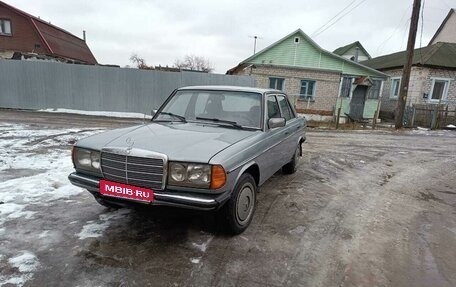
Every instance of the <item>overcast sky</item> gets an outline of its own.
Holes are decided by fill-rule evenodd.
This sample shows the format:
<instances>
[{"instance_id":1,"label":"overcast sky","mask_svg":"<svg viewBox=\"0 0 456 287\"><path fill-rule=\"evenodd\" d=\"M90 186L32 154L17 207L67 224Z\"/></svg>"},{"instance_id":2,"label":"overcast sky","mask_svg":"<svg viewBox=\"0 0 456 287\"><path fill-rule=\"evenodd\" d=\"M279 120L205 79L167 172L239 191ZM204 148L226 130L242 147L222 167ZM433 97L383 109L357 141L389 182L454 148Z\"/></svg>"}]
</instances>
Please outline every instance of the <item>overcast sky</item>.
<instances>
[{"instance_id":1,"label":"overcast sky","mask_svg":"<svg viewBox=\"0 0 456 287\"><path fill-rule=\"evenodd\" d=\"M82 38L82 30L87 30L87 42L98 62L104 64L131 65L129 59L133 52L144 58L148 65L171 65L188 54L203 56L209 60L217 73L223 73L243 60L253 54L253 36L258 35L257 52L299 28L314 39L322 48L332 51L341 46L359 40L373 57L390 53L405 49L413 0L350 0L250 1L243 0L227 1L193 0L183 1L161 0L157 1L147 0L98 0L42 0L38 1L22 0L6 0L7 3L58 26ZM427 44L451 8L456 6L456 0L426 0L424 8L424 17L422 39L423 47ZM322 26L348 6L335 20L348 13L335 24L316 36L311 36ZM420 37L421 33L419 28L416 47L420 47Z\"/></svg>"}]
</instances>

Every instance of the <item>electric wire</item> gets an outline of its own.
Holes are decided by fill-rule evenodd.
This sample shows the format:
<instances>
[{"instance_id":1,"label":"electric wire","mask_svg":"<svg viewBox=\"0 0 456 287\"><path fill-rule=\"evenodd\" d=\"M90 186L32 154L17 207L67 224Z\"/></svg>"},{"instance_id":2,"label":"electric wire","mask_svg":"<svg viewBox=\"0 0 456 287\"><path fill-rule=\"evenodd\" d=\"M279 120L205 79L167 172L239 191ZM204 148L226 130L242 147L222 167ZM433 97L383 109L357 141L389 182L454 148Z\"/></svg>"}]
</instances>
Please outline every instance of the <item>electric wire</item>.
<instances>
[{"instance_id":1,"label":"electric wire","mask_svg":"<svg viewBox=\"0 0 456 287\"><path fill-rule=\"evenodd\" d=\"M355 9L366 1L368 0L364 0L360 2L355 6L351 8L351 9L344 14L342 15L338 18L331 24L324 29L320 31L317 33L313 34L312 38L313 37L316 37L331 27L344 17L349 14Z\"/></svg>"},{"instance_id":2,"label":"electric wire","mask_svg":"<svg viewBox=\"0 0 456 287\"><path fill-rule=\"evenodd\" d=\"M421 23L420 40L420 60L421 64L423 64L422 51L422 38L423 34L424 20L424 16L425 0L423 0L423 2L421 10Z\"/></svg>"},{"instance_id":3,"label":"electric wire","mask_svg":"<svg viewBox=\"0 0 456 287\"><path fill-rule=\"evenodd\" d=\"M342 13L347 9L355 2L358 0L354 0L351 2L346 6L330 19L324 24L315 30L311 35L312 38L319 30L323 28L327 25L334 19Z\"/></svg>"},{"instance_id":4,"label":"electric wire","mask_svg":"<svg viewBox=\"0 0 456 287\"><path fill-rule=\"evenodd\" d=\"M399 29L399 28L403 26L402 22L406 16L406 15L410 13L409 9L413 6L411 5L412 4L408 5L404 11L403 10L402 16L398 24L390 35L384 41L379 44L376 50L377 54L381 54L380 52L382 47L394 36ZM407 19L405 22L405 29L406 29L408 25L408 21L410 21L410 19ZM402 47L402 44L401 45Z\"/></svg>"}]
</instances>

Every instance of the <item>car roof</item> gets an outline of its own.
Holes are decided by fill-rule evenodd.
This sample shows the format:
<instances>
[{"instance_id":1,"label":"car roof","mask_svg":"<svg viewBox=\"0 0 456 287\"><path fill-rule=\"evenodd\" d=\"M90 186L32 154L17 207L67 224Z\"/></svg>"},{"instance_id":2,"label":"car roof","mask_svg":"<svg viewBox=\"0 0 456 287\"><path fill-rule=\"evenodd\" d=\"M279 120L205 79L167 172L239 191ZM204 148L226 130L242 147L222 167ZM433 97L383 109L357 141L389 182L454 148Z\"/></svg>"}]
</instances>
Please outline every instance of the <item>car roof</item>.
<instances>
[{"instance_id":1,"label":"car roof","mask_svg":"<svg viewBox=\"0 0 456 287\"><path fill-rule=\"evenodd\" d=\"M272 89L267 89L251 87L231 86L209 85L205 86L188 86L177 89L180 90L204 90L225 91L234 91L245 92L249 92L262 93L260 94L271 92L278 93L282 93L284 92L278 90Z\"/></svg>"}]
</instances>

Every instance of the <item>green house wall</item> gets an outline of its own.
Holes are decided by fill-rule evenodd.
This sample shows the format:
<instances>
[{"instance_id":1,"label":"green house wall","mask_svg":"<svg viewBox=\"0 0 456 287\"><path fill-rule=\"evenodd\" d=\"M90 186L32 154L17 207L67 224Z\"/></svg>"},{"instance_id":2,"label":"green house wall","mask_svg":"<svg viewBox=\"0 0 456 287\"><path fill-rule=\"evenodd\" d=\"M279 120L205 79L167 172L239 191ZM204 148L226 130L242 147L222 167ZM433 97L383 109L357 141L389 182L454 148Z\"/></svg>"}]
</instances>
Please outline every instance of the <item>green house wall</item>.
<instances>
[{"instance_id":1,"label":"green house wall","mask_svg":"<svg viewBox=\"0 0 456 287\"><path fill-rule=\"evenodd\" d=\"M304 37L300 32L296 32L277 44L259 53L251 59L245 62L252 64L261 64L272 65L289 66L306 68L334 70L339 71L344 74L364 76L381 76L379 73L362 67L340 57L333 55L318 48ZM295 44L295 37L299 37L299 43Z\"/></svg>"},{"instance_id":2,"label":"green house wall","mask_svg":"<svg viewBox=\"0 0 456 287\"><path fill-rule=\"evenodd\" d=\"M373 119L378 105L378 100L376 99L367 99L365 103L363 114L363 118L368 119ZM337 103L336 110L336 114L338 108L341 107L341 114L340 112L341 117L345 117L345 114L349 114L350 110L350 98L338 98Z\"/></svg>"}]
</instances>

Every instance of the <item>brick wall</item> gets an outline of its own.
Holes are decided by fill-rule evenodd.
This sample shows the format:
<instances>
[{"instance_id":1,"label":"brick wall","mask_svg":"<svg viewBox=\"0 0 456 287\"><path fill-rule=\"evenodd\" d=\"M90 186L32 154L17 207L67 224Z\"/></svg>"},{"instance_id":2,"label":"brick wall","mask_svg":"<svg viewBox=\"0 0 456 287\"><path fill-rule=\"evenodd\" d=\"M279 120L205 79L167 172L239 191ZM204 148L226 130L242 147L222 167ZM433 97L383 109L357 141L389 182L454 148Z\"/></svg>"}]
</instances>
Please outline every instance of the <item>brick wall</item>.
<instances>
[{"instance_id":1,"label":"brick wall","mask_svg":"<svg viewBox=\"0 0 456 287\"><path fill-rule=\"evenodd\" d=\"M415 104L426 104L428 100L423 98L424 93L428 93L430 97L432 85L432 78L447 78L451 79L447 97L449 106L451 108L456 108L456 70L438 69L426 67L421 67L413 66L411 71L410 80L409 91L407 99L407 105L409 106ZM391 98L391 78L385 82L382 97L382 102L381 111L387 114L391 114L395 110L397 103L397 98ZM391 77L402 77L402 69L384 71Z\"/></svg>"},{"instance_id":2,"label":"brick wall","mask_svg":"<svg viewBox=\"0 0 456 287\"><path fill-rule=\"evenodd\" d=\"M12 51L31 52L33 51L40 54L44 54L48 53L44 44L33 28L32 23L26 18L16 13L11 11L0 5L0 18L7 19L11 21L12 36L0 35L0 51ZM35 44L39 44L41 46L35 49Z\"/></svg>"},{"instance_id":3,"label":"brick wall","mask_svg":"<svg viewBox=\"0 0 456 287\"><path fill-rule=\"evenodd\" d=\"M301 112L305 113L308 112L313 114L332 115L335 106L339 91L341 73L333 72L319 71L303 69L258 66L254 68L249 67L237 73L240 74L250 75L256 78L257 87L264 88L269 88L269 77L275 77L284 78L284 92L288 94L290 97L295 99L296 108ZM315 101L308 101L296 99L300 92L301 84L301 79L316 80L315 93Z\"/></svg>"}]
</instances>

